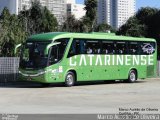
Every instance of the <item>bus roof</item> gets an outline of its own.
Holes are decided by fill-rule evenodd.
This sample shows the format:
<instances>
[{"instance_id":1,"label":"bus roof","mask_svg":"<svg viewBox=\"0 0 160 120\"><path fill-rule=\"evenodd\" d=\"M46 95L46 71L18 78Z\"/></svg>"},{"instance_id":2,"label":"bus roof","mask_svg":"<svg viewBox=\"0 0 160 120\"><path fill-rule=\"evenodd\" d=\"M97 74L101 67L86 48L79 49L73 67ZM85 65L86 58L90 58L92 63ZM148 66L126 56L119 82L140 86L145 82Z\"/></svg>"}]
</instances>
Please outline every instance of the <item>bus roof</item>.
<instances>
[{"instance_id":1,"label":"bus roof","mask_svg":"<svg viewBox=\"0 0 160 120\"><path fill-rule=\"evenodd\" d=\"M155 39L149 38L132 37L124 36L119 36L112 33L102 33L98 32L88 33L75 33L59 32L52 32L48 33L44 33L42 34L32 35L31 38L30 36L28 40L32 41L33 39L33 41L52 40L63 38L78 38L85 39L83 38L90 39L96 39L100 40L98 39L114 40L126 40L141 41L155 41Z\"/></svg>"}]
</instances>

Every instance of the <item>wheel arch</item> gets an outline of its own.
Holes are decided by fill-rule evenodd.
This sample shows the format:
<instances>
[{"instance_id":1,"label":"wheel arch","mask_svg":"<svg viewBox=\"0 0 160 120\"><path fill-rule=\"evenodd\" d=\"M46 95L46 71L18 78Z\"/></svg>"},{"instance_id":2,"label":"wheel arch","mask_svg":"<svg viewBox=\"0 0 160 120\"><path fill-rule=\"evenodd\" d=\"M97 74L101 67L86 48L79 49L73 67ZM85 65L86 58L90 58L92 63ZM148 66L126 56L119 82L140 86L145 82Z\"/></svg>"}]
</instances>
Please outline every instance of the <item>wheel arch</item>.
<instances>
[{"instance_id":1,"label":"wheel arch","mask_svg":"<svg viewBox=\"0 0 160 120\"><path fill-rule=\"evenodd\" d=\"M133 70L136 72L136 77L138 80L138 70L135 68L130 68L130 70L128 72L128 76L129 74L129 73L132 69Z\"/></svg>"},{"instance_id":2,"label":"wheel arch","mask_svg":"<svg viewBox=\"0 0 160 120\"><path fill-rule=\"evenodd\" d=\"M65 76L66 76L68 72L70 72L74 73L75 77L75 82L77 82L77 73L75 69L69 69L68 71L67 69Z\"/></svg>"}]
</instances>

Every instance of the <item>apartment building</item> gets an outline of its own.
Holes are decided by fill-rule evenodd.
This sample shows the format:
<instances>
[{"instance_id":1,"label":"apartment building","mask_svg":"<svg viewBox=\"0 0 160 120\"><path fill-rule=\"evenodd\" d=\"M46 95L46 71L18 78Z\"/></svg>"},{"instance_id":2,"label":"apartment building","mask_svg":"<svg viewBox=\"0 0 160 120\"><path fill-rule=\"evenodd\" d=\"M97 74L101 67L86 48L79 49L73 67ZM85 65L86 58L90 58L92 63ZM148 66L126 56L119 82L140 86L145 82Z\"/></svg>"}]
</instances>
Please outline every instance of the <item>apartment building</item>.
<instances>
[{"instance_id":1,"label":"apartment building","mask_svg":"<svg viewBox=\"0 0 160 120\"><path fill-rule=\"evenodd\" d=\"M46 6L57 19L58 23L61 25L63 22L66 16L67 12L66 13L67 7L66 0L39 0L42 6ZM7 7L10 11L13 14L17 14L22 10L25 8L25 9L29 9L31 6L31 2L35 0L0 0L0 12L2 11L4 7Z\"/></svg>"},{"instance_id":2,"label":"apartment building","mask_svg":"<svg viewBox=\"0 0 160 120\"><path fill-rule=\"evenodd\" d=\"M127 21L130 17L134 15L136 11L136 6L135 8L136 2L135 0L98 0L97 17L97 22L98 24L103 23L107 23L113 27L113 28L117 29Z\"/></svg>"},{"instance_id":3,"label":"apartment building","mask_svg":"<svg viewBox=\"0 0 160 120\"><path fill-rule=\"evenodd\" d=\"M85 5L81 4L76 4L75 0L67 0L67 14L70 15L70 14L74 15L76 19L80 19L81 18L85 15L86 11L84 9Z\"/></svg>"}]
</instances>

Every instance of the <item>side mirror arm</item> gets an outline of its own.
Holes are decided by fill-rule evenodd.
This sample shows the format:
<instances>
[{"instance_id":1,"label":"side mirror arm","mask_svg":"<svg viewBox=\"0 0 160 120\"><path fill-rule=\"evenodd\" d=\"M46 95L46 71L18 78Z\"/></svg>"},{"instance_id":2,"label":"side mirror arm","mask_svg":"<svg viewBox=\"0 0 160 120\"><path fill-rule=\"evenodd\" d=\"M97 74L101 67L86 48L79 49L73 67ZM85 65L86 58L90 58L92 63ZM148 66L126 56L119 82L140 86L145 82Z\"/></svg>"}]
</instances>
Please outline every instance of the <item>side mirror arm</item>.
<instances>
[{"instance_id":1,"label":"side mirror arm","mask_svg":"<svg viewBox=\"0 0 160 120\"><path fill-rule=\"evenodd\" d=\"M18 46L17 44L14 50L14 54L16 55L17 51L18 48L22 46L22 44L18 44Z\"/></svg>"}]
</instances>

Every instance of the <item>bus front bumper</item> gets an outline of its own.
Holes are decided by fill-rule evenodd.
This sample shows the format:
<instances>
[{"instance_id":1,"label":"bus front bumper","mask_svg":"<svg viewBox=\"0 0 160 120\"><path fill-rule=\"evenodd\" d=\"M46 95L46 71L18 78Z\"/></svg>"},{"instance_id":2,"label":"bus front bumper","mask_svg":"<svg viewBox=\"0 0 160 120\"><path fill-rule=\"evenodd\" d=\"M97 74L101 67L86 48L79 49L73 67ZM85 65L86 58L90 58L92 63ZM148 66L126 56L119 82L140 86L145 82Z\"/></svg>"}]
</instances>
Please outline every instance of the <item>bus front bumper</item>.
<instances>
[{"instance_id":1,"label":"bus front bumper","mask_svg":"<svg viewBox=\"0 0 160 120\"><path fill-rule=\"evenodd\" d=\"M19 71L18 80L20 81L24 81L37 82L44 83L48 83L45 76L45 73L41 72L34 74L29 74Z\"/></svg>"}]
</instances>

